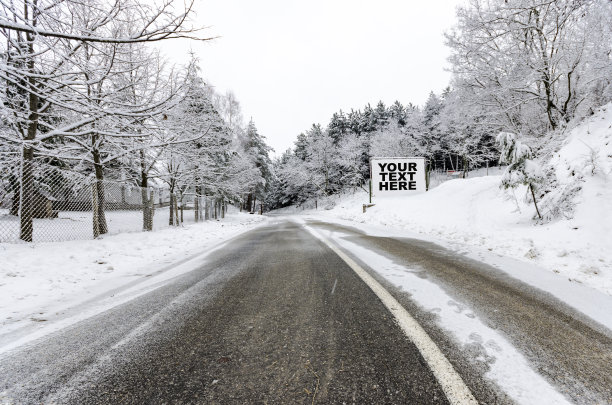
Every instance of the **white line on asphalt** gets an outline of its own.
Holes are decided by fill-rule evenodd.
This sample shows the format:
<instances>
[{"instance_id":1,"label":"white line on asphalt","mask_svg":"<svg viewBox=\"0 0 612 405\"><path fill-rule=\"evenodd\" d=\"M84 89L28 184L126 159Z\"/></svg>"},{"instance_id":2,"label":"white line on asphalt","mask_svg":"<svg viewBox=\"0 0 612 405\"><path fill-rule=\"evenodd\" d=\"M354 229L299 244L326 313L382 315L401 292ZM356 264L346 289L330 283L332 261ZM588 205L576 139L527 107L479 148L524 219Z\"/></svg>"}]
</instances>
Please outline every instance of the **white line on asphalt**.
<instances>
[{"instance_id":1,"label":"white line on asphalt","mask_svg":"<svg viewBox=\"0 0 612 405\"><path fill-rule=\"evenodd\" d=\"M378 297L395 318L398 324L407 337L417 348L427 363L430 369L441 386L447 398L452 405L479 404L460 376L438 347L420 325L389 292L360 266L326 238L310 227L304 226L311 234L323 242L333 251L348 265L352 268L355 272Z\"/></svg>"},{"instance_id":2,"label":"white line on asphalt","mask_svg":"<svg viewBox=\"0 0 612 405\"><path fill-rule=\"evenodd\" d=\"M335 291L337 284L337 280L336 278L331 292L332 296L333 295Z\"/></svg>"}]
</instances>

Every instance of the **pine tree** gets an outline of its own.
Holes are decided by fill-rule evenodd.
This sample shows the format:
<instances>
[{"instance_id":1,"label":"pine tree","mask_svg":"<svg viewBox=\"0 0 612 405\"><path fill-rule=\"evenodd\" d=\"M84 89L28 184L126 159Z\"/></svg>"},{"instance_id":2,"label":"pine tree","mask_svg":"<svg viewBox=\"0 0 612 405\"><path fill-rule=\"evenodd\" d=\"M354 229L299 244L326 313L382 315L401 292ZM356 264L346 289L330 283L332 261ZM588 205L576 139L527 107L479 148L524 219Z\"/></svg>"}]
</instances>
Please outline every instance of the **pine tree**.
<instances>
[{"instance_id":1,"label":"pine tree","mask_svg":"<svg viewBox=\"0 0 612 405\"><path fill-rule=\"evenodd\" d=\"M254 206L258 199L262 202L269 187L269 183L272 176L272 163L269 157L269 152L273 150L265 142L264 137L259 134L252 118L247 125L246 134L247 143L246 147L247 153L251 162L259 172L259 177L255 183L247 199L247 205L250 205L251 199ZM256 209L249 206L247 209Z\"/></svg>"}]
</instances>

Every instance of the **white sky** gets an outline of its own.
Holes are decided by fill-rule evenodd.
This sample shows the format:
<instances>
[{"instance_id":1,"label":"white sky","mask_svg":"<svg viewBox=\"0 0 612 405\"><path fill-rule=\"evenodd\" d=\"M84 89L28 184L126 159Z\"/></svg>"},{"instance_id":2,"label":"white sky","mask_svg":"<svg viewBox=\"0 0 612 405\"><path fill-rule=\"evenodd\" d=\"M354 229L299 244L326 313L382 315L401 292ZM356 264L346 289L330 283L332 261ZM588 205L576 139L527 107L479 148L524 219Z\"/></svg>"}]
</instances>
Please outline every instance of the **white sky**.
<instances>
[{"instance_id":1,"label":"white sky","mask_svg":"<svg viewBox=\"0 0 612 405\"><path fill-rule=\"evenodd\" d=\"M182 41L167 41L164 51L176 62L183 63L190 48L200 59L204 77L222 93L229 89L235 93L241 104L245 122L252 116L259 131L278 154L292 146L297 135L306 130L315 122L326 125L334 112L340 110L360 109L369 102L374 106L380 99L388 105L397 100L422 105L431 91L439 92L449 84L450 75L445 69L449 52L444 45L443 33L451 28L455 20L455 7L461 0L310 0L306 1L284 0L199 0L197 8L197 23L210 27L206 34L220 37L212 42L202 43Z\"/></svg>"}]
</instances>

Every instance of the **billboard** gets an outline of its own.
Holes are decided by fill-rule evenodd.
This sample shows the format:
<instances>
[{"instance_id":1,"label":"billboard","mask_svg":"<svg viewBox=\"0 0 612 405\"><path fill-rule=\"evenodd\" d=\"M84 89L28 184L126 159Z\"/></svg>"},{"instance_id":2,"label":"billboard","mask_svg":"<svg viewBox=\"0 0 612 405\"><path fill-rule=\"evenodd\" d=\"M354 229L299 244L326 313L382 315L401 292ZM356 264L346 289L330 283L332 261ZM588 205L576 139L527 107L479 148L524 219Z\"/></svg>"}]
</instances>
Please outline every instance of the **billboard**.
<instances>
[{"instance_id":1,"label":"billboard","mask_svg":"<svg viewBox=\"0 0 612 405\"><path fill-rule=\"evenodd\" d=\"M392 196L410 195L426 191L425 170L425 158L421 157L400 158L396 157L379 157L371 159L371 176L372 196Z\"/></svg>"}]
</instances>

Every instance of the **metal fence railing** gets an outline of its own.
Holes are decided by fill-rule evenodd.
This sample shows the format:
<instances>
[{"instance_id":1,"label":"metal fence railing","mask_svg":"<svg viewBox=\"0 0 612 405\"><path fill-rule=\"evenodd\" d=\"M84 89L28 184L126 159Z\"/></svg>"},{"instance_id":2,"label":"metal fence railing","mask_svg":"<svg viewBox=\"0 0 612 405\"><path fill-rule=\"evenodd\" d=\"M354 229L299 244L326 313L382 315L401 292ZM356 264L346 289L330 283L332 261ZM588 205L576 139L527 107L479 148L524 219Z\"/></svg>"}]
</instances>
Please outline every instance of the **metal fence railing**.
<instances>
[{"instance_id":1,"label":"metal fence railing","mask_svg":"<svg viewBox=\"0 0 612 405\"><path fill-rule=\"evenodd\" d=\"M101 235L128 232L156 230L223 216L226 209L226 205L192 192L188 188L179 193L171 193L167 188L155 187L141 188L132 183L112 180L99 181L93 178L54 168L34 171L31 176L11 175L0 176L0 242L40 242L63 241L95 238Z\"/></svg>"}]
</instances>

